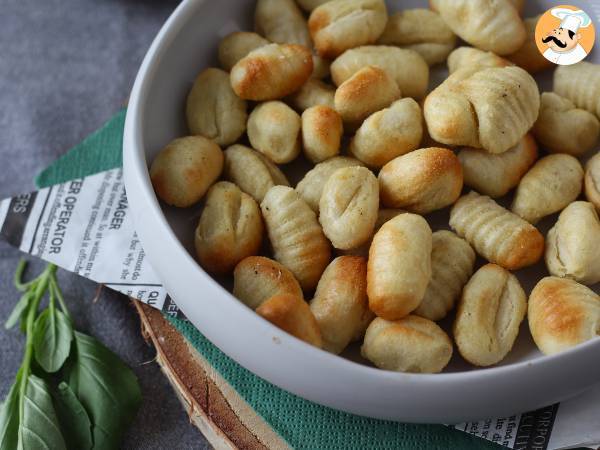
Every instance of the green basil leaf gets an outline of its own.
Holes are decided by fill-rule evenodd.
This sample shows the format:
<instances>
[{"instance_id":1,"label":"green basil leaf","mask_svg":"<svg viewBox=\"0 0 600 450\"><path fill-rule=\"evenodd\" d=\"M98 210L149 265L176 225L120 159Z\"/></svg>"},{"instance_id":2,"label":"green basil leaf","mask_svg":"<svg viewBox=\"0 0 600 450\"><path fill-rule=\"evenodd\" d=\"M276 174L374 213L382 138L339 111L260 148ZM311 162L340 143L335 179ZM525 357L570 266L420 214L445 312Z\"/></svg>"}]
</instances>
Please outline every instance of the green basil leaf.
<instances>
[{"instance_id":1,"label":"green basil leaf","mask_svg":"<svg viewBox=\"0 0 600 450\"><path fill-rule=\"evenodd\" d=\"M73 357L67 367L69 385L79 399L91 418L94 450L113 449L118 447L124 432L133 419L141 403L141 392L137 379L131 370L112 352L91 336L75 331L74 336L75 343Z\"/></svg>"},{"instance_id":2,"label":"green basil leaf","mask_svg":"<svg viewBox=\"0 0 600 450\"><path fill-rule=\"evenodd\" d=\"M18 302L16 303L5 324L5 328L8 329L12 328L27 310L33 296L31 290L22 295Z\"/></svg>"},{"instance_id":3,"label":"green basil leaf","mask_svg":"<svg viewBox=\"0 0 600 450\"><path fill-rule=\"evenodd\" d=\"M21 376L20 370L5 400L0 407L0 450L13 450L17 448L18 440L19 412L19 387Z\"/></svg>"},{"instance_id":4,"label":"green basil leaf","mask_svg":"<svg viewBox=\"0 0 600 450\"><path fill-rule=\"evenodd\" d=\"M33 345L35 358L38 364L48 373L53 373L57 371L62 367L70 352L73 335L73 331L71 322L63 312L51 306L51 307L43 311L36 320L33 333Z\"/></svg>"},{"instance_id":5,"label":"green basil leaf","mask_svg":"<svg viewBox=\"0 0 600 450\"><path fill-rule=\"evenodd\" d=\"M45 381L33 375L29 375L24 400L23 418L19 428L19 450L32 450L39 449L66 450L66 445L61 432L56 414L48 387Z\"/></svg>"},{"instance_id":6,"label":"green basil leaf","mask_svg":"<svg viewBox=\"0 0 600 450\"><path fill-rule=\"evenodd\" d=\"M85 409L71 389L65 382L61 382L56 393L54 394L55 406L56 411L63 433L68 448L75 450L88 450L92 448L92 431L90 419Z\"/></svg>"}]
</instances>

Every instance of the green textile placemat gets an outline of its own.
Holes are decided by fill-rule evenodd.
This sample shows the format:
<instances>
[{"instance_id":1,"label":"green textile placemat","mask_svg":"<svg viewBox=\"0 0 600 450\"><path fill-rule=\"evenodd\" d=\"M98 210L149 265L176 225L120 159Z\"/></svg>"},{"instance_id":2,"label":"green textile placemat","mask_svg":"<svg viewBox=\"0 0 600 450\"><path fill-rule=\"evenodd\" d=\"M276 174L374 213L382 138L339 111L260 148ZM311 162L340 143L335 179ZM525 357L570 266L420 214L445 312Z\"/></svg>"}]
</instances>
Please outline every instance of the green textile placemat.
<instances>
[{"instance_id":1,"label":"green textile placemat","mask_svg":"<svg viewBox=\"0 0 600 450\"><path fill-rule=\"evenodd\" d=\"M183 335L258 414L295 449L401 449L413 450L426 449L499 449L503 447L440 425L417 425L371 419L342 412L307 401L278 388L248 371L224 354L188 322L168 317L170 321ZM38 175L35 181L40 188L121 166L122 162L122 140L125 115L125 110L121 110L104 125Z\"/></svg>"}]
</instances>

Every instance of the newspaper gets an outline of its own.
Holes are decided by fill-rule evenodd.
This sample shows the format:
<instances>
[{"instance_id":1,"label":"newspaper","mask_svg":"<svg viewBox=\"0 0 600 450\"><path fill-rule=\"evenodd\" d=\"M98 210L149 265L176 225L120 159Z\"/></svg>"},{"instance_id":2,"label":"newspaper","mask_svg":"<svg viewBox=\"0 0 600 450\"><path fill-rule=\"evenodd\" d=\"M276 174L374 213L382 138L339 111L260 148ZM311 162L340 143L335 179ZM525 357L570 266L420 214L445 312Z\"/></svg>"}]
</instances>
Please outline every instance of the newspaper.
<instances>
[{"instance_id":1,"label":"newspaper","mask_svg":"<svg viewBox=\"0 0 600 450\"><path fill-rule=\"evenodd\" d=\"M128 205L121 168L74 180L0 202L0 234L7 242L25 252L139 300L172 316L183 317L147 260L128 213ZM455 425L451 427L514 449L527 450L563 449L577 447L600 448L600 384L577 398L532 412L505 418L492 419Z\"/></svg>"}]
</instances>

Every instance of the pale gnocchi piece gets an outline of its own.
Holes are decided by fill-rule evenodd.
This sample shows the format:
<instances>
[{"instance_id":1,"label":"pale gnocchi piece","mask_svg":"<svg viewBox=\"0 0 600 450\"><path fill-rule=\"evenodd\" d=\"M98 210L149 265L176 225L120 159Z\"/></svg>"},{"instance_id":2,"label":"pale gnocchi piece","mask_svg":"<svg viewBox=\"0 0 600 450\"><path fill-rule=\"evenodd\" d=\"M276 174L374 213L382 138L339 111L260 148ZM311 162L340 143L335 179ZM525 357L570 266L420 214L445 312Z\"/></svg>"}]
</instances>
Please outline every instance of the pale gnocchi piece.
<instances>
[{"instance_id":1,"label":"pale gnocchi piece","mask_svg":"<svg viewBox=\"0 0 600 450\"><path fill-rule=\"evenodd\" d=\"M450 360L453 352L452 342L446 333L435 323L427 319L412 315L396 320L390 321L379 317L372 321L367 329L361 351L362 356L370 361L378 368L401 372L424 373L439 373L446 367Z\"/></svg>"},{"instance_id":2,"label":"pale gnocchi piece","mask_svg":"<svg viewBox=\"0 0 600 450\"><path fill-rule=\"evenodd\" d=\"M600 153L598 153L590 159L586 165L585 180L585 194L588 200L595 206L596 210L600 212Z\"/></svg>"},{"instance_id":3,"label":"pale gnocchi piece","mask_svg":"<svg viewBox=\"0 0 600 450\"><path fill-rule=\"evenodd\" d=\"M476 255L472 248L466 241L450 231L441 230L432 233L432 242L431 265L432 275L422 301L413 314L435 321L443 319L454 306L461 294L463 288L471 276L473 271Z\"/></svg>"},{"instance_id":4,"label":"pale gnocchi piece","mask_svg":"<svg viewBox=\"0 0 600 450\"><path fill-rule=\"evenodd\" d=\"M477 366L490 366L503 360L512 348L519 332L520 325L524 318L527 311L527 298L517 278L505 269L495 264L487 264L479 269L471 278L465 286L460 300L454 325L454 337L459 351L465 360Z\"/></svg>"},{"instance_id":5,"label":"pale gnocchi piece","mask_svg":"<svg viewBox=\"0 0 600 450\"><path fill-rule=\"evenodd\" d=\"M173 140L157 154L150 168L150 177L155 193L167 204L178 207L189 207L201 200L210 187L220 176L223 165L223 153L218 145L203 136L188 136Z\"/></svg>"},{"instance_id":6,"label":"pale gnocchi piece","mask_svg":"<svg viewBox=\"0 0 600 450\"><path fill-rule=\"evenodd\" d=\"M364 164L354 158L343 156L336 156L315 165L315 167L306 173L302 180L296 185L296 190L314 212L319 213L319 204L323 189L330 176L337 170L344 167L361 166Z\"/></svg>"},{"instance_id":7,"label":"pale gnocchi piece","mask_svg":"<svg viewBox=\"0 0 600 450\"><path fill-rule=\"evenodd\" d=\"M426 214L430 212L450 205L456 201L462 191L463 181L462 167L456 155L450 150L443 148L431 148L419 149L396 158L385 165L379 173L379 182L381 202L387 207L400 208L420 214Z\"/></svg>"},{"instance_id":8,"label":"pale gnocchi piece","mask_svg":"<svg viewBox=\"0 0 600 450\"><path fill-rule=\"evenodd\" d=\"M288 97L287 99L293 108L300 112L302 112L311 107L318 105L324 105L333 108L334 104L335 88L320 80L311 78L297 91Z\"/></svg>"},{"instance_id":9,"label":"pale gnocchi piece","mask_svg":"<svg viewBox=\"0 0 600 450\"><path fill-rule=\"evenodd\" d=\"M375 112L387 107L401 96L401 92L393 78L384 70L374 66L366 66L358 71L351 77L342 83L335 92L334 99L335 110L339 113L345 123L354 128L358 127L369 115Z\"/></svg>"},{"instance_id":10,"label":"pale gnocchi piece","mask_svg":"<svg viewBox=\"0 0 600 450\"><path fill-rule=\"evenodd\" d=\"M462 46L457 48L450 53L447 60L448 69L450 74L467 67L482 70L488 68L498 68L512 66L511 62L495 54L495 53L486 51L471 47Z\"/></svg>"},{"instance_id":11,"label":"pale gnocchi piece","mask_svg":"<svg viewBox=\"0 0 600 450\"><path fill-rule=\"evenodd\" d=\"M224 70L229 71L234 67L237 62L254 50L271 43L269 41L258 34L253 32L238 31L230 33L221 40L218 49L218 56L219 62Z\"/></svg>"},{"instance_id":12,"label":"pale gnocchi piece","mask_svg":"<svg viewBox=\"0 0 600 450\"><path fill-rule=\"evenodd\" d=\"M343 134L343 126L341 117L334 109L328 106L318 105L309 108L304 111L301 116L302 124L302 137L303 151L306 157L315 164L335 156L340 152L341 139Z\"/></svg>"},{"instance_id":13,"label":"pale gnocchi piece","mask_svg":"<svg viewBox=\"0 0 600 450\"><path fill-rule=\"evenodd\" d=\"M281 44L297 44L309 48L311 47L311 41L306 21L302 13L294 0L258 0L256 6L254 18L255 26L255 30L270 41Z\"/></svg>"},{"instance_id":14,"label":"pale gnocchi piece","mask_svg":"<svg viewBox=\"0 0 600 450\"><path fill-rule=\"evenodd\" d=\"M570 100L579 108L585 109L600 118L600 65L584 61L571 65L559 65L554 72L553 85L553 91L557 94Z\"/></svg>"},{"instance_id":15,"label":"pale gnocchi piece","mask_svg":"<svg viewBox=\"0 0 600 450\"><path fill-rule=\"evenodd\" d=\"M423 131L423 121L421 109L415 100L411 98L405 98L396 101L389 107L371 114L362 124L350 142L349 153L370 167L380 168L393 159L417 149L422 139Z\"/></svg>"},{"instance_id":16,"label":"pale gnocchi piece","mask_svg":"<svg viewBox=\"0 0 600 450\"><path fill-rule=\"evenodd\" d=\"M476 251L490 262L497 264L509 270L516 270L533 264L540 260L544 251L544 237L535 227L518 216L499 205L489 197L480 195L473 191L458 200L450 211L450 227L460 236L466 239Z\"/></svg>"},{"instance_id":17,"label":"pale gnocchi piece","mask_svg":"<svg viewBox=\"0 0 600 450\"><path fill-rule=\"evenodd\" d=\"M309 18L308 25L316 50L321 57L333 58L341 54L345 51L359 46L374 43L383 32L388 19L386 6L384 0L332 0L314 9Z\"/></svg>"},{"instance_id":18,"label":"pale gnocchi piece","mask_svg":"<svg viewBox=\"0 0 600 450\"><path fill-rule=\"evenodd\" d=\"M565 153L575 156L580 156L586 153L595 146L600 135L600 122L595 115L583 109L578 109L573 102L554 93L544 92L541 96L541 103L539 115L532 131L540 145L552 153Z\"/></svg>"},{"instance_id":19,"label":"pale gnocchi piece","mask_svg":"<svg viewBox=\"0 0 600 450\"><path fill-rule=\"evenodd\" d=\"M345 52L333 61L330 68L332 79L335 85L339 86L354 75L358 71L367 66L376 66L386 71L396 82L403 96L418 99L424 97L428 87L429 79L429 67L421 55L414 50L404 49L392 46L371 45L351 49Z\"/></svg>"},{"instance_id":20,"label":"pale gnocchi piece","mask_svg":"<svg viewBox=\"0 0 600 450\"><path fill-rule=\"evenodd\" d=\"M322 273L330 261L331 251L330 243L325 236L314 212L293 188L282 186L275 186L268 191L261 204L263 216L273 250L275 259L287 267L294 275L304 290L309 291L315 288Z\"/></svg>"},{"instance_id":21,"label":"pale gnocchi piece","mask_svg":"<svg viewBox=\"0 0 600 450\"><path fill-rule=\"evenodd\" d=\"M291 295L303 300L303 292L298 282L294 276L285 266L274 260L261 256L250 256L239 262L235 268L234 275L233 295L249 307L254 310L267 300L275 296L284 295Z\"/></svg>"},{"instance_id":22,"label":"pale gnocchi piece","mask_svg":"<svg viewBox=\"0 0 600 450\"><path fill-rule=\"evenodd\" d=\"M213 185L207 193L206 202L195 233L195 249L201 266L211 273L229 273L243 259L257 253L261 246L264 229L261 213L258 205L252 197L242 191L233 183L222 181Z\"/></svg>"},{"instance_id":23,"label":"pale gnocchi piece","mask_svg":"<svg viewBox=\"0 0 600 450\"><path fill-rule=\"evenodd\" d=\"M270 101L258 105L251 113L248 120L247 130L248 138L253 148L260 152L274 162L280 164L291 162L299 155L301 149L300 140L301 118L295 111L281 101Z\"/></svg>"},{"instance_id":24,"label":"pale gnocchi piece","mask_svg":"<svg viewBox=\"0 0 600 450\"><path fill-rule=\"evenodd\" d=\"M318 324L308 305L303 299L293 295L284 295L286 294L272 297L261 304L256 310L259 315L286 332L318 348L322 347L322 340Z\"/></svg>"},{"instance_id":25,"label":"pale gnocchi piece","mask_svg":"<svg viewBox=\"0 0 600 450\"><path fill-rule=\"evenodd\" d=\"M384 45L393 45L413 50L420 54L430 66L436 64L444 62L456 44L456 36L437 13L428 9L417 8L400 11L389 17L386 27L378 42Z\"/></svg>"},{"instance_id":26,"label":"pale gnocchi piece","mask_svg":"<svg viewBox=\"0 0 600 450\"><path fill-rule=\"evenodd\" d=\"M311 12L315 9L323 4L331 0L297 0L297 2L301 8L307 12Z\"/></svg>"},{"instance_id":27,"label":"pale gnocchi piece","mask_svg":"<svg viewBox=\"0 0 600 450\"><path fill-rule=\"evenodd\" d=\"M313 72L311 76L316 79L322 79L330 77L330 68L331 62L328 60L318 55L312 55L313 62Z\"/></svg>"},{"instance_id":28,"label":"pale gnocchi piece","mask_svg":"<svg viewBox=\"0 0 600 450\"><path fill-rule=\"evenodd\" d=\"M323 232L332 243L335 248L344 249L349 249L357 247L369 240L372 235L377 216L379 205L379 192L377 180L371 171L364 167L349 167L336 170L329 178L323 189L319 205L319 220L323 228Z\"/></svg>"},{"instance_id":29,"label":"pale gnocchi piece","mask_svg":"<svg viewBox=\"0 0 600 450\"><path fill-rule=\"evenodd\" d=\"M551 275L573 279L583 284L590 285L600 282L600 221L594 207L590 202L576 201L567 206L561 213L556 224L549 230L546 240L546 246L545 259L548 270Z\"/></svg>"},{"instance_id":30,"label":"pale gnocchi piece","mask_svg":"<svg viewBox=\"0 0 600 450\"><path fill-rule=\"evenodd\" d=\"M369 310L366 289L366 280L367 264L365 258L358 256L340 256L332 261L325 270L317 286L314 298L310 303L310 307L317 321L323 340L323 349L335 354L339 354L357 337L363 335L369 322L374 318L374 314Z\"/></svg>"},{"instance_id":31,"label":"pale gnocchi piece","mask_svg":"<svg viewBox=\"0 0 600 450\"><path fill-rule=\"evenodd\" d=\"M406 316L417 308L423 299L427 286L431 277L431 264L432 232L425 219L418 215L406 213L401 214L386 222L374 236L369 252L367 275L367 291L370 309L379 316L387 320L396 320Z\"/></svg>"},{"instance_id":32,"label":"pale gnocchi piece","mask_svg":"<svg viewBox=\"0 0 600 450\"><path fill-rule=\"evenodd\" d=\"M582 190L584 171L578 160L572 156L564 154L554 154L542 158L527 172L518 185L511 209L516 214L533 224L537 223L540 219L548 215L560 211L577 198Z\"/></svg>"},{"instance_id":33,"label":"pale gnocchi piece","mask_svg":"<svg viewBox=\"0 0 600 450\"><path fill-rule=\"evenodd\" d=\"M452 74L448 79L429 94L425 101L424 114L429 133L433 139L447 145L459 145L485 149L491 153L503 153L518 143L534 123L538 116L540 100L537 83L525 70L516 67L491 68L480 70L474 67L461 69Z\"/></svg>"},{"instance_id":34,"label":"pale gnocchi piece","mask_svg":"<svg viewBox=\"0 0 600 450\"><path fill-rule=\"evenodd\" d=\"M524 43L527 37L527 33L518 11L509 0L430 0L430 4L433 10L438 12L446 24L462 39L472 45L483 50L491 51L499 55L504 55L516 52Z\"/></svg>"},{"instance_id":35,"label":"pale gnocchi piece","mask_svg":"<svg viewBox=\"0 0 600 450\"><path fill-rule=\"evenodd\" d=\"M234 143L246 131L247 111L247 103L236 95L230 84L229 74L221 69L209 68L202 71L195 80L186 102L186 115L188 127L191 134L203 136L213 140L217 144L222 146Z\"/></svg>"},{"instance_id":36,"label":"pale gnocchi piece","mask_svg":"<svg viewBox=\"0 0 600 450\"><path fill-rule=\"evenodd\" d=\"M524 23L527 34L527 38L522 46L515 52L505 56L508 60L524 69L530 73L533 74L549 68L553 67L553 63L546 59L538 49L536 44L535 33L536 27L541 15L524 19Z\"/></svg>"},{"instance_id":37,"label":"pale gnocchi piece","mask_svg":"<svg viewBox=\"0 0 600 450\"><path fill-rule=\"evenodd\" d=\"M294 44L269 44L253 50L234 65L230 73L231 86L236 94L243 99L258 101L273 100L285 97L299 89L311 76L313 69L312 55L308 48Z\"/></svg>"},{"instance_id":38,"label":"pale gnocchi piece","mask_svg":"<svg viewBox=\"0 0 600 450\"><path fill-rule=\"evenodd\" d=\"M480 149L464 148L459 151L458 156L463 169L464 183L478 192L493 198L501 197L517 186L519 182L536 160L538 155L538 146L530 134L526 134L516 146L503 153L497 154L489 153Z\"/></svg>"},{"instance_id":39,"label":"pale gnocchi piece","mask_svg":"<svg viewBox=\"0 0 600 450\"><path fill-rule=\"evenodd\" d=\"M239 186L242 191L248 194L260 203L269 189L276 185L280 185L289 186L289 182L286 177L277 166L261 153L242 145L236 144L226 149L224 153L224 177Z\"/></svg>"},{"instance_id":40,"label":"pale gnocchi piece","mask_svg":"<svg viewBox=\"0 0 600 450\"><path fill-rule=\"evenodd\" d=\"M546 277L539 281L530 294L528 308L528 318L530 330L537 347L546 355L559 353L587 341L598 337L600 329L600 296L589 288L573 280L555 277Z\"/></svg>"}]
</instances>

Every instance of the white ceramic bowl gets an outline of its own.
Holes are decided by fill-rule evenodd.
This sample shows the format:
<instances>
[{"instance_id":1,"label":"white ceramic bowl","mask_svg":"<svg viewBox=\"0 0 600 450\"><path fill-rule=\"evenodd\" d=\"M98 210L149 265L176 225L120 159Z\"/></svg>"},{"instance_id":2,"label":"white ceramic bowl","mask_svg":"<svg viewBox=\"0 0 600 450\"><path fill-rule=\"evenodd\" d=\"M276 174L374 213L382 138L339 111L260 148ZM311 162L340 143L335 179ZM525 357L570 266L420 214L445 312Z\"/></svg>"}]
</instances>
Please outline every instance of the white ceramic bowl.
<instances>
[{"instance_id":1,"label":"white ceramic bowl","mask_svg":"<svg viewBox=\"0 0 600 450\"><path fill-rule=\"evenodd\" d=\"M217 44L222 36L236 29L251 29L254 2L239 0L184 0L162 28L143 61L131 95L125 128L124 147L125 182L135 225L152 265L160 276L170 294L192 323L209 339L230 357L254 373L282 388L314 402L365 416L411 422L454 423L532 410L573 396L600 380L600 339L596 339L564 353L550 357L543 356L535 349L525 325L512 353L500 366L486 369L472 369L455 356L448 373L429 375L396 373L377 369L351 360L360 358L350 351L345 359L314 348L288 335L255 314L200 268L190 253L198 212L161 207L150 184L147 166L159 150L173 138L186 134L183 115L185 98L193 80L200 70L216 63ZM519 274L528 291L544 270L539 266ZM434 221L447 224L447 212L434 217ZM423 1L405 2L404 7L424 5ZM542 2L532 8L543 11ZM390 10L399 8L389 1Z\"/></svg>"}]
</instances>

